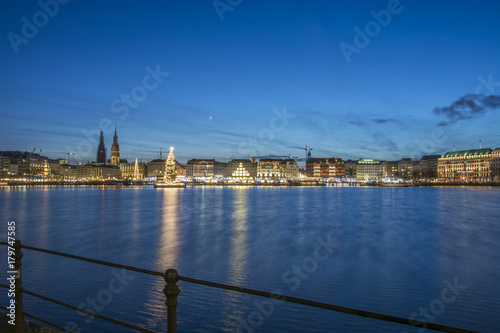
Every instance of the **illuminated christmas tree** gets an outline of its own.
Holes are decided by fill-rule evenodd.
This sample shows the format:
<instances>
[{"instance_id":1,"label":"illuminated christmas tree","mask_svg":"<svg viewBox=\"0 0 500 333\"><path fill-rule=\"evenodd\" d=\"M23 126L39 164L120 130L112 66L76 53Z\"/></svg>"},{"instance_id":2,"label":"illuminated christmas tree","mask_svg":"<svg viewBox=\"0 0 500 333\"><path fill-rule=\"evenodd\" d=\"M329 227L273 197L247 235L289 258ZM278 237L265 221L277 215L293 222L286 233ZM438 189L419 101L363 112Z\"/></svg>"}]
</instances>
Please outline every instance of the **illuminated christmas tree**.
<instances>
[{"instance_id":1,"label":"illuminated christmas tree","mask_svg":"<svg viewBox=\"0 0 500 333\"><path fill-rule=\"evenodd\" d=\"M170 146L170 149L168 157L165 164L164 181L164 183L168 183L169 184L174 183L176 178L176 165L175 158L173 152L174 148Z\"/></svg>"},{"instance_id":2,"label":"illuminated christmas tree","mask_svg":"<svg viewBox=\"0 0 500 333\"><path fill-rule=\"evenodd\" d=\"M139 176L139 171L137 157L135 160L134 170L133 179L135 180L139 179L140 175Z\"/></svg>"}]
</instances>

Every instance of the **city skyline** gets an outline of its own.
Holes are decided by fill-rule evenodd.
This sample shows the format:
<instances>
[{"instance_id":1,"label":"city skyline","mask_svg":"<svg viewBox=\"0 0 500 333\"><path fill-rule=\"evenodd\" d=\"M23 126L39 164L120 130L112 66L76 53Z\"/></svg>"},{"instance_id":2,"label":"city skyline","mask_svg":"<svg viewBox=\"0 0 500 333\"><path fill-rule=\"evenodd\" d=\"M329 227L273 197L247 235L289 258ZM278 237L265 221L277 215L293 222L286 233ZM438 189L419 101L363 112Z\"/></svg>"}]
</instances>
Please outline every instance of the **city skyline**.
<instances>
[{"instance_id":1,"label":"city skyline","mask_svg":"<svg viewBox=\"0 0 500 333\"><path fill-rule=\"evenodd\" d=\"M311 146L318 157L339 157L345 159L371 158L397 160L458 150L475 149L480 147L499 147L500 72L498 66L500 51L500 24L495 16L500 6L497 2L422 3L409 1L384 1L335 4L320 0L313 5L304 3L223 1L186 3L178 2L129 3L118 8L117 2L75 2L43 0L30 3L2 3L0 30L3 37L0 48L4 60L1 65L1 113L3 128L0 134L1 150L24 150L28 147L40 149L50 158L65 157L55 152L74 152L72 159L84 163L95 160L100 131L104 132L106 148L109 152L116 121L120 140L121 159L154 159L151 153L133 151L176 147L177 158L184 163L190 158L213 158L223 160L273 154L303 157L304 151L289 148Z\"/></svg>"}]
</instances>

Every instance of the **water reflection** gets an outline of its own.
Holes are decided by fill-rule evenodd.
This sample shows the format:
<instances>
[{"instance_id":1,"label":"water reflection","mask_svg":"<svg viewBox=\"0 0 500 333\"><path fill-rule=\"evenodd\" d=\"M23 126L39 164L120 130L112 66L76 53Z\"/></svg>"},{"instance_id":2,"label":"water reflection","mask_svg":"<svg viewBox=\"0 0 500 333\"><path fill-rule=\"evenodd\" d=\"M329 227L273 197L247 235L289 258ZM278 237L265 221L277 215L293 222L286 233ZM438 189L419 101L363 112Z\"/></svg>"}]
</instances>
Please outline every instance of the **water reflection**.
<instances>
[{"instance_id":1,"label":"water reflection","mask_svg":"<svg viewBox=\"0 0 500 333\"><path fill-rule=\"evenodd\" d=\"M162 195L161 208L162 213L160 225L153 223L151 224L153 228L159 228L159 236L158 250L153 256L156 260L154 267L155 270L164 272L167 268L174 268L178 269L178 256L180 240L179 223L179 198L183 189L171 188L158 189L158 195ZM154 278L150 287L145 289L148 290L147 301L145 305L145 316L149 327L157 330L165 327L165 295L161 292L165 286L165 282L163 278Z\"/></svg>"},{"instance_id":2,"label":"water reflection","mask_svg":"<svg viewBox=\"0 0 500 333\"><path fill-rule=\"evenodd\" d=\"M140 223L140 217L141 203L140 199L141 189L133 189L133 195L131 207L131 213L130 217L131 223L131 231L130 240L132 248L136 247L140 240L141 236L139 231Z\"/></svg>"},{"instance_id":3,"label":"water reflection","mask_svg":"<svg viewBox=\"0 0 500 333\"><path fill-rule=\"evenodd\" d=\"M162 189L163 193L162 212L162 217L160 229L161 235L158 254L158 261L156 266L162 269L166 269L168 267L178 267L177 257L177 253L179 250L179 225L178 227L179 219L179 199L182 189L172 188Z\"/></svg>"},{"instance_id":4,"label":"water reflection","mask_svg":"<svg viewBox=\"0 0 500 333\"><path fill-rule=\"evenodd\" d=\"M234 194L232 220L232 234L230 248L229 268L228 277L228 283L236 285L241 285L246 279L247 269L248 233L248 209L249 205L248 200L249 190L246 188L235 188L233 192Z\"/></svg>"},{"instance_id":5,"label":"water reflection","mask_svg":"<svg viewBox=\"0 0 500 333\"><path fill-rule=\"evenodd\" d=\"M52 200L50 200L50 195L49 191L52 191L48 188L44 187L41 192L42 200L39 206L39 223L40 223L39 227L38 238L42 247L49 248L48 238L48 234L50 230L50 224L52 216L51 215L51 204Z\"/></svg>"}]
</instances>

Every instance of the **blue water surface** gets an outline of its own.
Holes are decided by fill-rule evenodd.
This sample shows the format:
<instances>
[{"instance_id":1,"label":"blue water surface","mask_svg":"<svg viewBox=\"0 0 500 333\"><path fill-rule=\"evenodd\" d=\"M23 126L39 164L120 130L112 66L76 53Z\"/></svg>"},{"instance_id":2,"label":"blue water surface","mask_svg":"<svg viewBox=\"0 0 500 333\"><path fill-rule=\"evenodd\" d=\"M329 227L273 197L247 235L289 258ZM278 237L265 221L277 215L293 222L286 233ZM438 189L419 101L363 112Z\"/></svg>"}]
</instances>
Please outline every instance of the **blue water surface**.
<instances>
[{"instance_id":1,"label":"blue water surface","mask_svg":"<svg viewBox=\"0 0 500 333\"><path fill-rule=\"evenodd\" d=\"M496 188L416 188L204 187L180 189L155 189L151 187L5 187L0 189L0 215L6 240L8 221L16 221L16 236L24 244L162 272L173 267L183 276L267 291L353 308L485 332L499 332L500 321L500 190ZM160 332L166 332L166 311L163 278L117 269L36 252L24 248L23 283L26 288L100 314L113 317ZM369 319L291 303L275 302L260 297L180 282L178 330L184 332L419 332L419 328ZM127 332L125 328L25 295L25 311L80 332ZM3 271L7 271L7 248L0 246L5 265ZM2 303L7 304L6 292Z\"/></svg>"}]
</instances>

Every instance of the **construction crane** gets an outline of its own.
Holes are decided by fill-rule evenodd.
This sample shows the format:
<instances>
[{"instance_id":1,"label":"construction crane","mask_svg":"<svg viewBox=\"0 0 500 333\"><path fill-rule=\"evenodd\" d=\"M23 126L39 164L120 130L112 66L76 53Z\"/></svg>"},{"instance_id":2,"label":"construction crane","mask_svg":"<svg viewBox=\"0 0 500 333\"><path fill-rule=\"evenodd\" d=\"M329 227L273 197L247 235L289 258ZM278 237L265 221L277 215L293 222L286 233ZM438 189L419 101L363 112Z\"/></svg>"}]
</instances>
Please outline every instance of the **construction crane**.
<instances>
[{"instance_id":1,"label":"construction crane","mask_svg":"<svg viewBox=\"0 0 500 333\"><path fill-rule=\"evenodd\" d=\"M70 163L70 155L75 155L75 153L71 152L54 152L50 151L48 152L44 152L47 153L62 154L66 154L68 155L67 162L68 166ZM41 149L40 151L42 151Z\"/></svg>"},{"instance_id":2,"label":"construction crane","mask_svg":"<svg viewBox=\"0 0 500 333\"><path fill-rule=\"evenodd\" d=\"M311 148L306 145L304 149L304 147L289 147L287 148L296 149L301 149L305 150L305 158L306 160L311 157L311 153L310 151L314 149L312 148Z\"/></svg>"},{"instance_id":3,"label":"construction crane","mask_svg":"<svg viewBox=\"0 0 500 333\"><path fill-rule=\"evenodd\" d=\"M283 156L273 155L267 155L263 156L254 156L252 157L257 159L266 158L286 158L291 159L298 158L298 157L290 155Z\"/></svg>"},{"instance_id":4,"label":"construction crane","mask_svg":"<svg viewBox=\"0 0 500 333\"><path fill-rule=\"evenodd\" d=\"M161 160L162 158L163 151L161 146L159 151L146 150L134 149L134 151L146 152L159 153L160 157Z\"/></svg>"}]
</instances>

